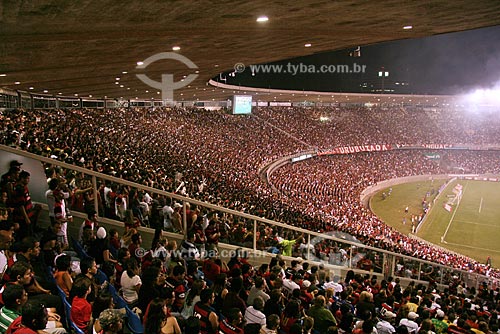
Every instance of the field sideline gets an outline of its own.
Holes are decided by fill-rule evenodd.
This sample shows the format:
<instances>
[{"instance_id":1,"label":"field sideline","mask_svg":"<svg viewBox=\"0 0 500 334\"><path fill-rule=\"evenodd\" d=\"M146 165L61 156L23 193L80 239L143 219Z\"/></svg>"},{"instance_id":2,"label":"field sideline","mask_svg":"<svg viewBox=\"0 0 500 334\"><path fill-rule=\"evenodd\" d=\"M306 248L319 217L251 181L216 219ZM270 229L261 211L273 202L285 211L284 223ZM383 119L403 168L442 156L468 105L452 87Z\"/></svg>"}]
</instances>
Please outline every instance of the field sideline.
<instances>
[{"instance_id":1,"label":"field sideline","mask_svg":"<svg viewBox=\"0 0 500 334\"><path fill-rule=\"evenodd\" d=\"M500 267L500 243L498 239L500 235L500 182L464 180L455 180L446 187L431 207L426 220L417 233L418 236L435 244L473 258L482 263L486 262L487 256L491 257L493 266ZM434 189L438 189L441 184L436 184L430 182L409 183L393 187L392 194L384 200L382 195L383 191L387 193L388 189L383 190L371 198L370 205L373 211L385 222L406 234L410 233L411 229L408 225L408 217L405 225L402 221L404 216L410 214L417 214L421 209L421 203L426 194ZM453 191L457 184L462 185L462 195L459 201ZM451 213L444 209L444 205L453 201ZM404 208L409 205L409 214L405 214ZM412 192L414 200L409 197Z\"/></svg>"}]
</instances>

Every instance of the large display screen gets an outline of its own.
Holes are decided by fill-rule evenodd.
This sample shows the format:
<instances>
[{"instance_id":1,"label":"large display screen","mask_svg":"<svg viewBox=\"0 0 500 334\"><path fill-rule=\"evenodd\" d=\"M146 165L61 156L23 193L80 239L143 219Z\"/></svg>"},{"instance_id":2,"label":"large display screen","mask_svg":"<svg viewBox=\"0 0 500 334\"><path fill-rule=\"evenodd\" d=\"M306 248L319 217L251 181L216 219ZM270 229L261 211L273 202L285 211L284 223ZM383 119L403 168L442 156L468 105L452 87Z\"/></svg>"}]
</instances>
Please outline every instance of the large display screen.
<instances>
[{"instance_id":1,"label":"large display screen","mask_svg":"<svg viewBox=\"0 0 500 334\"><path fill-rule=\"evenodd\" d=\"M232 109L232 113L235 114L249 114L251 113L252 105L252 96L250 95L234 95L233 98Z\"/></svg>"}]
</instances>

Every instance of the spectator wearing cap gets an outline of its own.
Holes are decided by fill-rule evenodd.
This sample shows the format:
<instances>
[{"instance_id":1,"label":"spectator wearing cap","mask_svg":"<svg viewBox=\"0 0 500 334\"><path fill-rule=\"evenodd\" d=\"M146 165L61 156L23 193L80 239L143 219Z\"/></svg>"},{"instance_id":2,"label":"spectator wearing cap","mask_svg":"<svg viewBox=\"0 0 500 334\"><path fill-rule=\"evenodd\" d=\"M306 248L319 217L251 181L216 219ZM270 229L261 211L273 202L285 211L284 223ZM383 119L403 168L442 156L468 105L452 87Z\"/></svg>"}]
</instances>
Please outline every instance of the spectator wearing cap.
<instances>
[{"instance_id":1,"label":"spectator wearing cap","mask_svg":"<svg viewBox=\"0 0 500 334\"><path fill-rule=\"evenodd\" d=\"M326 308L326 300L324 296L321 295L316 297L313 301L313 305L308 310L307 314L314 319L314 330L320 333L326 333L328 327L337 325L337 322L331 311Z\"/></svg>"},{"instance_id":2,"label":"spectator wearing cap","mask_svg":"<svg viewBox=\"0 0 500 334\"><path fill-rule=\"evenodd\" d=\"M300 293L300 297L299 297L302 302L302 306L306 309L308 309L310 304L313 300L315 291L317 291L317 287L314 291L315 286L313 286L309 280L304 280L302 283Z\"/></svg>"},{"instance_id":3,"label":"spectator wearing cap","mask_svg":"<svg viewBox=\"0 0 500 334\"><path fill-rule=\"evenodd\" d=\"M445 314L445 312L441 309L437 309L435 316L435 318L431 319L433 325L435 330L436 334L442 334L447 333L448 328L448 324L444 322Z\"/></svg>"},{"instance_id":4,"label":"spectator wearing cap","mask_svg":"<svg viewBox=\"0 0 500 334\"><path fill-rule=\"evenodd\" d=\"M409 334L413 334L418 333L419 326L415 321L419 316L417 313L413 312L409 312L407 316L407 318L402 318L400 321L399 325L402 326L406 326Z\"/></svg>"},{"instance_id":5,"label":"spectator wearing cap","mask_svg":"<svg viewBox=\"0 0 500 334\"><path fill-rule=\"evenodd\" d=\"M105 228L101 226L97 229L96 234L96 238L93 240L91 248L89 250L89 255L95 258L97 264L101 265L105 262L110 262L114 264L118 262L113 257L111 253L111 248L108 236L107 237L107 232Z\"/></svg>"},{"instance_id":6,"label":"spectator wearing cap","mask_svg":"<svg viewBox=\"0 0 500 334\"><path fill-rule=\"evenodd\" d=\"M379 321L377 322L375 327L377 330L378 334L392 334L396 332L396 331L393 325L396 317L396 314L384 308L381 309Z\"/></svg>"},{"instance_id":7,"label":"spectator wearing cap","mask_svg":"<svg viewBox=\"0 0 500 334\"><path fill-rule=\"evenodd\" d=\"M100 325L102 329L102 334L114 334L121 333L123 328L123 313L118 310L114 309L107 309L100 313L98 320Z\"/></svg>"}]
</instances>

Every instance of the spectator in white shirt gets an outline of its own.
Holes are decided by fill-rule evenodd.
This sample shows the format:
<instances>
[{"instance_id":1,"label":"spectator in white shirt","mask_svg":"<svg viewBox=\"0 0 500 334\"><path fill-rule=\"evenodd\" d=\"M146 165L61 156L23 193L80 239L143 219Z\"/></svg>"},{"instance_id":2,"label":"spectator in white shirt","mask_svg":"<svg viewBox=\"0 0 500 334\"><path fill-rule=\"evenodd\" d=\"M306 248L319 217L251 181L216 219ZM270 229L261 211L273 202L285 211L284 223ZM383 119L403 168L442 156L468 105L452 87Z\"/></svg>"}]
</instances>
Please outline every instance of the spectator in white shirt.
<instances>
[{"instance_id":1,"label":"spectator in white shirt","mask_svg":"<svg viewBox=\"0 0 500 334\"><path fill-rule=\"evenodd\" d=\"M409 312L407 318L403 318L401 319L399 324L400 326L405 325L408 329L408 333L410 334L414 333L412 334L418 333L419 326L414 320L418 318L419 316L417 313L413 312Z\"/></svg>"},{"instance_id":2,"label":"spectator in white shirt","mask_svg":"<svg viewBox=\"0 0 500 334\"><path fill-rule=\"evenodd\" d=\"M246 309L244 318L246 322L246 324L255 323L262 325L260 326L265 326L266 324L266 317L264 313L262 312L264 309L264 305L265 305L264 301L261 297L257 296L253 301L253 306L250 306Z\"/></svg>"},{"instance_id":3,"label":"spectator in white shirt","mask_svg":"<svg viewBox=\"0 0 500 334\"><path fill-rule=\"evenodd\" d=\"M131 257L126 264L126 271L122 274L120 282L122 288L123 298L129 305L130 307L134 307L138 300L138 293L142 284L141 279L139 275L140 269L135 259Z\"/></svg>"}]
</instances>

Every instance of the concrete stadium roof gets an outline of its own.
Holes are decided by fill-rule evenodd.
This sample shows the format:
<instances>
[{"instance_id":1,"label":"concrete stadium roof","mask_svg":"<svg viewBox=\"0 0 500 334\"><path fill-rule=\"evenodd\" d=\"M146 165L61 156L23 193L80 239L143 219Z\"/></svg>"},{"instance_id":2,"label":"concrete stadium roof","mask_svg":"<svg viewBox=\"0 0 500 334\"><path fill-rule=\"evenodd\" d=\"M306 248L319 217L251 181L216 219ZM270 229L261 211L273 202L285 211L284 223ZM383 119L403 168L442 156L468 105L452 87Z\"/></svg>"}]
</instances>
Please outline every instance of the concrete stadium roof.
<instances>
[{"instance_id":1,"label":"concrete stadium roof","mask_svg":"<svg viewBox=\"0 0 500 334\"><path fill-rule=\"evenodd\" d=\"M161 99L160 91L147 85L137 78L136 74L142 73L159 82L162 74L171 73L177 82L190 73L198 76L190 85L175 90L174 100L226 100L233 92L207 85L209 79L233 68L235 63L252 64L263 63L327 51L344 49L385 41L414 38L496 25L500 24L500 2L495 0L417 1L384 0L380 1L349 0L345 1L317 0L293 2L279 0L225 1L177 1L155 0L144 1L84 0L75 1L53 0L4 2L0 7L0 87L31 92L67 96L120 98ZM174 60L160 60L144 69L136 69L137 63L162 52L174 52L191 60L197 68L189 69L184 63ZM303 101L304 97L289 94L281 100ZM270 18L267 22L256 22L261 14ZM269 95L260 99L273 101L273 93ZM181 48L176 51L171 50L175 45ZM402 29L410 24L413 29Z\"/></svg>"}]
</instances>

